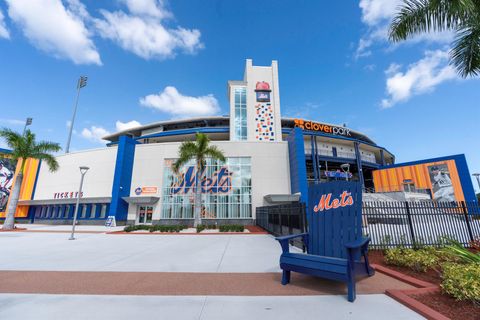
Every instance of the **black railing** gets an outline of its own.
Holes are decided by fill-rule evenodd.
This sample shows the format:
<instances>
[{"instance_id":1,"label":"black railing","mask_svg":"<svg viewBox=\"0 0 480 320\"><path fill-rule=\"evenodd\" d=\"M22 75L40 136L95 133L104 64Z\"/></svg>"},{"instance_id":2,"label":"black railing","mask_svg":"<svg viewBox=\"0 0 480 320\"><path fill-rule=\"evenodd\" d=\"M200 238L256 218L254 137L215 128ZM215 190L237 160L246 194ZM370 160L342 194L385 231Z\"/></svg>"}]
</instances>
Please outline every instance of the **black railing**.
<instances>
[{"instance_id":1,"label":"black railing","mask_svg":"<svg viewBox=\"0 0 480 320\"><path fill-rule=\"evenodd\" d=\"M370 247L380 249L399 246L416 247L427 245L432 246L440 246L453 239L467 247L471 241L480 237L480 207L478 203L421 201L423 202L363 202L363 223L364 233L372 238Z\"/></svg>"},{"instance_id":2,"label":"black railing","mask_svg":"<svg viewBox=\"0 0 480 320\"><path fill-rule=\"evenodd\" d=\"M402 246L410 247L429 246L441 246L453 239L467 247L472 240L480 239L480 207L479 203L425 201L419 202L407 202L391 201L389 202L363 202L362 220L363 224L363 233L371 237L370 247L374 249ZM275 236L287 235L305 232L306 224L305 205L301 203L260 207L256 208L256 224ZM293 243L302 249L302 243Z\"/></svg>"},{"instance_id":3,"label":"black railing","mask_svg":"<svg viewBox=\"0 0 480 320\"><path fill-rule=\"evenodd\" d=\"M256 224L275 236L287 235L301 233L305 232L305 221L306 217L305 212L305 204L298 202L288 204L259 207L256 208ZM302 246L301 240L297 239L298 243L294 242L295 245L301 248Z\"/></svg>"}]
</instances>

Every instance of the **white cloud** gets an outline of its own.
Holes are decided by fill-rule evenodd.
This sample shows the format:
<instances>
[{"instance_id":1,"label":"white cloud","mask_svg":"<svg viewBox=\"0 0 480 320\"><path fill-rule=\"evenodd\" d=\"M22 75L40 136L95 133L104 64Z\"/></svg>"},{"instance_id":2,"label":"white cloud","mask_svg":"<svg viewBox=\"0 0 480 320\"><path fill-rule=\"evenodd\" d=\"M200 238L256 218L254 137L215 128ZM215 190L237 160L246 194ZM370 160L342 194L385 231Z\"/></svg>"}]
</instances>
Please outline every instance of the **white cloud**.
<instances>
[{"instance_id":1,"label":"white cloud","mask_svg":"<svg viewBox=\"0 0 480 320\"><path fill-rule=\"evenodd\" d=\"M1 10L0 11L0 38L4 38L9 39L10 37L10 35L5 23L4 18L4 16Z\"/></svg>"},{"instance_id":2,"label":"white cloud","mask_svg":"<svg viewBox=\"0 0 480 320\"><path fill-rule=\"evenodd\" d=\"M127 6L129 13L118 11L112 12L104 10L99 10L104 19L94 19L95 25L101 37L114 41L125 50L129 51L145 59L164 59L174 57L178 51L193 54L204 46L200 41L201 32L196 29L186 29L181 27L171 28L165 27L162 23L162 19L169 18L173 15L163 7L163 1L143 0L139 1L135 0L122 0Z\"/></svg>"},{"instance_id":3,"label":"white cloud","mask_svg":"<svg viewBox=\"0 0 480 320\"><path fill-rule=\"evenodd\" d=\"M160 0L121 0L128 8L131 13L137 15L142 15L154 17L160 19L170 18L173 16L166 8L165 10L164 2Z\"/></svg>"},{"instance_id":4,"label":"white cloud","mask_svg":"<svg viewBox=\"0 0 480 320\"><path fill-rule=\"evenodd\" d=\"M361 0L359 4L362 11L362 21L370 26L374 26L385 20L390 19L393 17L398 7L402 2L404 0Z\"/></svg>"},{"instance_id":5,"label":"white cloud","mask_svg":"<svg viewBox=\"0 0 480 320\"><path fill-rule=\"evenodd\" d=\"M93 142L100 143L104 143L108 142L108 141L101 139L104 137L110 134L111 133L102 127L91 126L90 128L84 128L81 133L81 136Z\"/></svg>"},{"instance_id":6,"label":"white cloud","mask_svg":"<svg viewBox=\"0 0 480 320\"><path fill-rule=\"evenodd\" d=\"M71 0L67 1L67 7L59 0L6 0L9 7L8 10L9 17L18 25L25 35L34 46L56 57L69 59L76 64L101 64L100 56L83 21L88 14L82 4L76 0Z\"/></svg>"},{"instance_id":7,"label":"white cloud","mask_svg":"<svg viewBox=\"0 0 480 320\"><path fill-rule=\"evenodd\" d=\"M122 131L137 127L141 126L141 123L135 120L131 120L133 121L126 122L116 121L116 130L118 131Z\"/></svg>"},{"instance_id":8,"label":"white cloud","mask_svg":"<svg viewBox=\"0 0 480 320\"><path fill-rule=\"evenodd\" d=\"M203 116L216 114L220 109L217 99L211 94L204 96L195 97L182 95L182 94L178 92L176 88L168 85L163 91L158 94L154 94L148 95L140 99L140 104L144 106L156 109L166 113L183 116Z\"/></svg>"},{"instance_id":9,"label":"white cloud","mask_svg":"<svg viewBox=\"0 0 480 320\"><path fill-rule=\"evenodd\" d=\"M359 4L362 12L362 21L368 27L368 31L363 35L359 41L355 54L356 59L372 55L371 48L375 43L388 43L388 32L391 21L397 12L399 8L404 2L403 0L361 0ZM451 31L445 31L441 32L423 33L416 35L407 41L401 42L404 44L409 44L422 42L426 42L444 44L451 43L454 38L454 33ZM399 45L398 44L396 45L390 45L392 49Z\"/></svg>"},{"instance_id":10,"label":"white cloud","mask_svg":"<svg viewBox=\"0 0 480 320\"><path fill-rule=\"evenodd\" d=\"M438 50L434 51L429 51L425 52L425 57L417 62L408 66L405 72L400 72L401 66L392 63L386 71L387 79L386 86L388 97L382 100L381 104L383 108L388 108L399 102L407 101L412 96L432 91L439 84L445 81L458 78L454 68L448 64L449 55L447 50Z\"/></svg>"}]
</instances>

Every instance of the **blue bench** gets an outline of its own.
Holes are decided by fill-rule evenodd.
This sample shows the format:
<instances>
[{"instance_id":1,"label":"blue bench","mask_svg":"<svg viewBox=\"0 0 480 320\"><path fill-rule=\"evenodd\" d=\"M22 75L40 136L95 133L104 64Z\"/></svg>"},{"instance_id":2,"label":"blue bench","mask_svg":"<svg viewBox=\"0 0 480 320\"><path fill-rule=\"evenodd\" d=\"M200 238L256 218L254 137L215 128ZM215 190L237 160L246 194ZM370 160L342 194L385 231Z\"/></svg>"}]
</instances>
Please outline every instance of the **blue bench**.
<instances>
[{"instance_id":1,"label":"blue bench","mask_svg":"<svg viewBox=\"0 0 480 320\"><path fill-rule=\"evenodd\" d=\"M289 284L291 271L320 277L346 283L348 287L348 301L353 302L356 297L356 287L355 283L357 278L365 276L373 276L374 270L370 267L368 259L368 245L370 241L369 237L363 237L357 240L344 244L347 258L329 257L325 256L301 253L291 253L289 250L289 241L298 237L302 237L304 243L307 248L309 247L309 237L308 233L290 235L276 238L280 243L283 252L280 257L280 267L283 271L282 280L282 285ZM363 257L364 261L356 260L356 257Z\"/></svg>"}]
</instances>

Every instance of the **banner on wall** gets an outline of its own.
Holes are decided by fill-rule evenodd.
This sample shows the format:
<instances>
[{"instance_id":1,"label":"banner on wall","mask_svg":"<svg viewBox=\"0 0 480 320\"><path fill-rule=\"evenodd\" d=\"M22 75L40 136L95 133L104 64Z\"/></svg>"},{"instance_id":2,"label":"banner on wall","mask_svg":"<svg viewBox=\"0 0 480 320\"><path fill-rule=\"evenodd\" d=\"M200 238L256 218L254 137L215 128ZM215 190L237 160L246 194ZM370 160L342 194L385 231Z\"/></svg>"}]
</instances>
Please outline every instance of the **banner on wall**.
<instances>
[{"instance_id":1,"label":"banner on wall","mask_svg":"<svg viewBox=\"0 0 480 320\"><path fill-rule=\"evenodd\" d=\"M5 212L9 197L12 190L16 166L16 161L0 155L0 212Z\"/></svg>"},{"instance_id":2,"label":"banner on wall","mask_svg":"<svg viewBox=\"0 0 480 320\"><path fill-rule=\"evenodd\" d=\"M448 165L445 163L441 164L428 166L428 170L432 187L433 198L438 201L446 201L451 202L456 200L452 181L450 173L448 169Z\"/></svg>"}]
</instances>

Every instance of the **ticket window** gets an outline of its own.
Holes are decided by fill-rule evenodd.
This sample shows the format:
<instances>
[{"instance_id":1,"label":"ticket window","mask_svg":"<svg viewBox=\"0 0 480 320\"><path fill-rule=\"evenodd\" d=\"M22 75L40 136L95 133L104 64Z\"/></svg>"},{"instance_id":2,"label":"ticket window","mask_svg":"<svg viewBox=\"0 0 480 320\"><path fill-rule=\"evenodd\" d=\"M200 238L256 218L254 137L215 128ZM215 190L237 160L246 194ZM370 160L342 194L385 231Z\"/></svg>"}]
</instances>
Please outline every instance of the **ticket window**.
<instances>
[{"instance_id":1,"label":"ticket window","mask_svg":"<svg viewBox=\"0 0 480 320\"><path fill-rule=\"evenodd\" d=\"M140 224L152 224L153 208L152 206L137 206L137 223Z\"/></svg>"}]
</instances>

